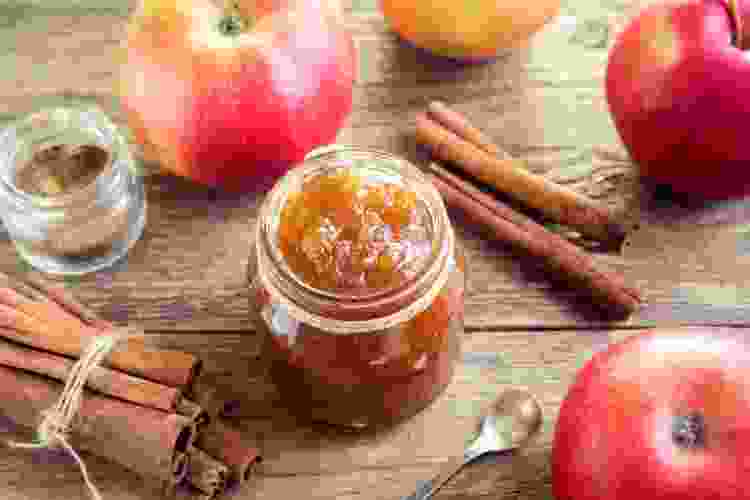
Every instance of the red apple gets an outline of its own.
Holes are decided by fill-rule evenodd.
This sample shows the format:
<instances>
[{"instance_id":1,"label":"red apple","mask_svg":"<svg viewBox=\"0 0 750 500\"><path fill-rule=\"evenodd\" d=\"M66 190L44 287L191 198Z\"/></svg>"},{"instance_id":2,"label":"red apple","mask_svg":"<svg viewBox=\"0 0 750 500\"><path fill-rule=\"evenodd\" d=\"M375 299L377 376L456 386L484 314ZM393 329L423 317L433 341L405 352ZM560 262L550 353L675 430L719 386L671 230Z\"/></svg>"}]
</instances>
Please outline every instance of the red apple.
<instances>
[{"instance_id":1,"label":"red apple","mask_svg":"<svg viewBox=\"0 0 750 500\"><path fill-rule=\"evenodd\" d=\"M315 147L332 141L351 110L356 53L350 35L345 31L341 7L336 0L241 0L222 6L219 0L141 0L128 22L118 92L127 121L147 157L158 160L166 170L208 185L237 188L275 179Z\"/></svg>"},{"instance_id":2,"label":"red apple","mask_svg":"<svg viewBox=\"0 0 750 500\"><path fill-rule=\"evenodd\" d=\"M606 97L617 131L644 178L656 183L670 185L673 190L705 199L728 199L750 194L750 144L746 130L750 119L750 58L744 51L750 41L750 20L750 1L734 0L666 0L643 9L618 36L610 52L606 73Z\"/></svg>"},{"instance_id":3,"label":"red apple","mask_svg":"<svg viewBox=\"0 0 750 500\"><path fill-rule=\"evenodd\" d=\"M563 403L557 420L552 453L553 490L556 500L743 500L750 498L750 351L745 330L684 328L671 330L656 330L633 336L598 353L579 371Z\"/></svg>"}]
</instances>

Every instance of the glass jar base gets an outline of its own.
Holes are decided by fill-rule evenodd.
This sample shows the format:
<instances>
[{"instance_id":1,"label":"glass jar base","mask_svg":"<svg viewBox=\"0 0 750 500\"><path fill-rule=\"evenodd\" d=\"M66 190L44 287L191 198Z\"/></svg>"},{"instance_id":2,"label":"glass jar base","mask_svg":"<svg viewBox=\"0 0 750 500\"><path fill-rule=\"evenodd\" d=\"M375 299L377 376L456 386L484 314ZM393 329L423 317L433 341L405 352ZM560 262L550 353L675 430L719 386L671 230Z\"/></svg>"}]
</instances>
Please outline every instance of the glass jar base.
<instances>
[{"instance_id":1,"label":"glass jar base","mask_svg":"<svg viewBox=\"0 0 750 500\"><path fill-rule=\"evenodd\" d=\"M338 418L329 416L318 417L314 414L300 414L299 416L313 423L321 424L348 429L355 431L373 431L395 426L408 420L415 417L432 406L445 392L450 382L449 380L444 386L435 388L436 390L429 399L421 401L418 405L413 405L397 415L387 418L369 417L362 417L349 420L342 420Z\"/></svg>"},{"instance_id":2,"label":"glass jar base","mask_svg":"<svg viewBox=\"0 0 750 500\"><path fill-rule=\"evenodd\" d=\"M51 275L68 276L80 276L101 270L111 266L127 255L130 250L141 237L145 228L146 220L146 206L145 201L139 210L131 210L128 216L127 232L125 238L112 244L106 252L81 256L69 256L51 255L44 253L38 253L30 250L29 246L19 241L14 241L14 245L21 259L38 271Z\"/></svg>"},{"instance_id":3,"label":"glass jar base","mask_svg":"<svg viewBox=\"0 0 750 500\"><path fill-rule=\"evenodd\" d=\"M434 388L434 392L428 398L411 405L396 414L387 416L360 416L348 418L344 415L338 414L333 415L324 408L321 412L317 412L312 408L299 405L300 401L289 402L286 408L293 415L303 421L311 423L336 427L353 431L373 431L395 426L418 415L432 406L445 392L450 383L449 379L442 385Z\"/></svg>"},{"instance_id":4,"label":"glass jar base","mask_svg":"<svg viewBox=\"0 0 750 500\"><path fill-rule=\"evenodd\" d=\"M456 361L460 356L460 341L457 333L450 341L449 348L435 355L423 371L400 377L391 377L379 380L375 377L364 383L356 384L323 382L308 371L292 367L285 361L275 359L275 354L268 351L264 353L269 361L268 374L282 396L281 401L289 412L301 420L353 430L376 430L394 426L415 416L433 405L438 398L444 394L454 377Z\"/></svg>"}]
</instances>

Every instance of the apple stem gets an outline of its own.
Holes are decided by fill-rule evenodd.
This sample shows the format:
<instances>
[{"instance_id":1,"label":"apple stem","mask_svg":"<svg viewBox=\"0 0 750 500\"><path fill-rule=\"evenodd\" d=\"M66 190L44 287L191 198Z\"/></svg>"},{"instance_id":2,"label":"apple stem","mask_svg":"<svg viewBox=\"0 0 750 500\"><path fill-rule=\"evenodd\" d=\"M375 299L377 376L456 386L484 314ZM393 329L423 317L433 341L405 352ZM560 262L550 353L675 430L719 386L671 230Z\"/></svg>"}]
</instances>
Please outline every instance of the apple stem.
<instances>
[{"instance_id":1,"label":"apple stem","mask_svg":"<svg viewBox=\"0 0 750 500\"><path fill-rule=\"evenodd\" d=\"M700 414L692 414L688 415L675 416L673 422L672 437L675 444L680 447L689 449L703 446L705 441L705 426L703 418Z\"/></svg>"},{"instance_id":2,"label":"apple stem","mask_svg":"<svg viewBox=\"0 0 750 500\"><path fill-rule=\"evenodd\" d=\"M219 29L222 34L229 36L235 36L240 34L245 31L250 23L248 19L240 13L239 7L236 1L228 0L226 3L225 12L219 24Z\"/></svg>"},{"instance_id":3,"label":"apple stem","mask_svg":"<svg viewBox=\"0 0 750 500\"><path fill-rule=\"evenodd\" d=\"M744 43L743 29L743 25L742 21L737 4L737 0L728 0L728 9L731 17L734 24L735 32L735 42L737 47L741 50L745 50Z\"/></svg>"}]
</instances>

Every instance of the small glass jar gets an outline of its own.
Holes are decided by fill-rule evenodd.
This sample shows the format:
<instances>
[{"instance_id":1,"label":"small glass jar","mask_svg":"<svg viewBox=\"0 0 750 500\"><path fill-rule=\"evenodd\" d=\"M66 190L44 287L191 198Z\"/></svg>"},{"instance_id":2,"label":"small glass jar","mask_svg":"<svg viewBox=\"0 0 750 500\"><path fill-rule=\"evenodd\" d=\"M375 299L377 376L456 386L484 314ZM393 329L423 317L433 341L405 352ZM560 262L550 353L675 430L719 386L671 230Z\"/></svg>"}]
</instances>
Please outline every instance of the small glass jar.
<instances>
[{"instance_id":1,"label":"small glass jar","mask_svg":"<svg viewBox=\"0 0 750 500\"><path fill-rule=\"evenodd\" d=\"M139 172L125 139L102 111L96 107L84 108L44 108L12 124L0 134L0 211L4 225L20 256L33 267L43 272L62 275L79 275L107 267L125 255L140 237L145 226L146 206L143 177ZM59 191L32 191L20 185L21 169L26 168L41 154L63 151L98 151L106 154L101 167L74 187Z\"/></svg>"},{"instance_id":2,"label":"small glass jar","mask_svg":"<svg viewBox=\"0 0 750 500\"><path fill-rule=\"evenodd\" d=\"M413 415L428 406L449 385L460 350L460 337L463 331L464 293L466 278L465 256L457 241L440 195L418 169L403 159L378 151L340 146L311 153L302 164L283 177L268 194L261 207L255 228L247 270L252 321L263 338L262 358L267 364L270 376L292 412L306 419L355 428L379 427ZM386 184L396 184L415 194L416 205L423 214L426 248L408 278L396 285L367 293L323 290L314 287L292 271L279 248L279 231L284 208L288 200L302 191L311 178L344 170L371 187Z\"/></svg>"}]
</instances>

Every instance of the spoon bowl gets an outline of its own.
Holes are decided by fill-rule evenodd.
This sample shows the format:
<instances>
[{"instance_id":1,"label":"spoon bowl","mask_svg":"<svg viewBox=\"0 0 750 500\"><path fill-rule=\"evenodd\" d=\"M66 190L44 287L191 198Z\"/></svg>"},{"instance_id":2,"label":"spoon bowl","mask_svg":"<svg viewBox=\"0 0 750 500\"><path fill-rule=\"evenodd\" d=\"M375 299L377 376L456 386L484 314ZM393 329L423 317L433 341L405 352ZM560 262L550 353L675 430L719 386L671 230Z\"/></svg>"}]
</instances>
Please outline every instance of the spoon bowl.
<instances>
[{"instance_id":1,"label":"spoon bowl","mask_svg":"<svg viewBox=\"0 0 750 500\"><path fill-rule=\"evenodd\" d=\"M475 440L468 446L463 455L450 461L438 475L431 481L403 500L427 500L436 492L465 465L482 456L489 453L496 453L516 449L527 444L534 437L539 433L543 420L542 407L533 395L524 390L514 388L504 391L493 405L489 413L483 416L481 420L479 433Z\"/></svg>"},{"instance_id":2,"label":"spoon bowl","mask_svg":"<svg viewBox=\"0 0 750 500\"><path fill-rule=\"evenodd\" d=\"M514 388L506 391L499 397L494 406L493 411L495 419L502 418L510 421L510 447L517 448L527 444L533 438L537 436L543 422L543 412L540 404L532 394L524 390Z\"/></svg>"}]
</instances>

